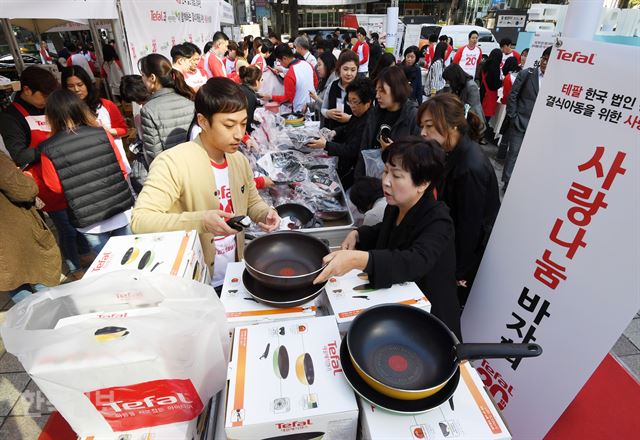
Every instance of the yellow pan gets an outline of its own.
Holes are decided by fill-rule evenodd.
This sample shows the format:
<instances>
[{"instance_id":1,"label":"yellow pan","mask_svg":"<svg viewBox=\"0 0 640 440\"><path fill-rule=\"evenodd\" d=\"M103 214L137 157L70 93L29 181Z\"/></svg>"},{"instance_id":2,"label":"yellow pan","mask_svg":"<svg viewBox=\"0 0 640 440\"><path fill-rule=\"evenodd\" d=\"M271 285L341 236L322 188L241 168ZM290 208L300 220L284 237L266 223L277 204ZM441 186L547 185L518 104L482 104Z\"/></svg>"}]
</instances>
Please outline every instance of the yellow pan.
<instances>
[{"instance_id":1,"label":"yellow pan","mask_svg":"<svg viewBox=\"0 0 640 440\"><path fill-rule=\"evenodd\" d=\"M313 362L311 356L307 353L298 356L296 360L296 367L295 365L297 379L304 385L312 385L314 382L314 373Z\"/></svg>"}]
</instances>

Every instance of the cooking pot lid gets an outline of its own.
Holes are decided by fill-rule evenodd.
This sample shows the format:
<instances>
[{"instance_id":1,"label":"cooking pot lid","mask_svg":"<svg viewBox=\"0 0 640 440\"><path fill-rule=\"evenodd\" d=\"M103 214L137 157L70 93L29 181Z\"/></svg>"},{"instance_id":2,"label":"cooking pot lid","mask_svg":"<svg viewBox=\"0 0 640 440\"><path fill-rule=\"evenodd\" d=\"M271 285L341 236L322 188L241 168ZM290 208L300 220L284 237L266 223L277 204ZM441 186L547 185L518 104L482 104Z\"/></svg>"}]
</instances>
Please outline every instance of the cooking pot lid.
<instances>
[{"instance_id":1,"label":"cooking pot lid","mask_svg":"<svg viewBox=\"0 0 640 440\"><path fill-rule=\"evenodd\" d=\"M245 269L242 276L242 281L244 286L250 295L258 301L276 307L290 307L310 301L319 295L322 291L326 283L315 285L312 284L303 288L289 290L273 289L263 285L258 281Z\"/></svg>"},{"instance_id":2,"label":"cooking pot lid","mask_svg":"<svg viewBox=\"0 0 640 440\"><path fill-rule=\"evenodd\" d=\"M388 411L400 414L417 414L429 411L446 402L453 394L457 388L460 378L460 371L457 367L454 374L442 389L434 394L423 399L413 400L402 400L389 397L372 389L356 371L352 363L347 346L346 338L343 338L340 349L340 358L344 373L348 383L358 395L372 404L378 407Z\"/></svg>"}]
</instances>

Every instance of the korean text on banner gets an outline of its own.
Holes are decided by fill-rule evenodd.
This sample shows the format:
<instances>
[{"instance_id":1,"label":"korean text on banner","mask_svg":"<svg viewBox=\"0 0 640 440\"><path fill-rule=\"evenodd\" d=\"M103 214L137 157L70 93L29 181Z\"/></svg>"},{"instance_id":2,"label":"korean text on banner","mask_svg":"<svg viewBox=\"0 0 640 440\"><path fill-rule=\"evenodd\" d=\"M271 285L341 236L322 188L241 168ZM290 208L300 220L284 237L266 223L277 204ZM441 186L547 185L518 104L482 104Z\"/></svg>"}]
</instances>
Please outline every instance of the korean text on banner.
<instances>
[{"instance_id":1,"label":"korean text on banner","mask_svg":"<svg viewBox=\"0 0 640 440\"><path fill-rule=\"evenodd\" d=\"M545 349L541 358L521 360L484 360L476 363L485 384L504 413L515 439L542 439L600 363L640 307L640 227L639 171L640 147L640 83L637 79L640 48L567 39L552 52L512 179L462 318L462 330L465 341L537 342Z\"/></svg>"},{"instance_id":2,"label":"korean text on banner","mask_svg":"<svg viewBox=\"0 0 640 440\"><path fill-rule=\"evenodd\" d=\"M131 59L136 71L138 60L151 53L159 53L171 60L170 50L173 46L187 41L197 45L202 49L211 38L214 32L220 29L221 14L229 9L220 7L221 0L122 0L122 9Z\"/></svg>"}]
</instances>

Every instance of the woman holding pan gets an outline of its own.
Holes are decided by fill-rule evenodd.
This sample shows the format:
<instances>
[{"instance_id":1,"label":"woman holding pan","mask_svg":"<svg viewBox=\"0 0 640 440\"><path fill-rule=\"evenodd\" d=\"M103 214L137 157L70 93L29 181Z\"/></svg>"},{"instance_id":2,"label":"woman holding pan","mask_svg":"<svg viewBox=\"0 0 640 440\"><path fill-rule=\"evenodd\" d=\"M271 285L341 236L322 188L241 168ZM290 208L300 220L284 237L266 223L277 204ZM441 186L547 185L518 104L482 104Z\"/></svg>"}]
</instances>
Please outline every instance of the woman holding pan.
<instances>
[{"instance_id":1,"label":"woman holding pan","mask_svg":"<svg viewBox=\"0 0 640 440\"><path fill-rule=\"evenodd\" d=\"M445 154L436 141L428 141L418 137L409 137L395 142L383 151L384 171L382 179L383 192L388 205L381 223L371 226L363 226L349 233L342 245L342 249L326 256L324 261L327 265L313 283L320 283L334 276L340 276L354 269L362 270L368 274L369 282L375 289L387 288L394 284L411 281L416 282L432 304L432 313L439 318L460 338L460 309L456 293L454 227L448 208L434 197L434 188L444 172Z\"/></svg>"}]
</instances>

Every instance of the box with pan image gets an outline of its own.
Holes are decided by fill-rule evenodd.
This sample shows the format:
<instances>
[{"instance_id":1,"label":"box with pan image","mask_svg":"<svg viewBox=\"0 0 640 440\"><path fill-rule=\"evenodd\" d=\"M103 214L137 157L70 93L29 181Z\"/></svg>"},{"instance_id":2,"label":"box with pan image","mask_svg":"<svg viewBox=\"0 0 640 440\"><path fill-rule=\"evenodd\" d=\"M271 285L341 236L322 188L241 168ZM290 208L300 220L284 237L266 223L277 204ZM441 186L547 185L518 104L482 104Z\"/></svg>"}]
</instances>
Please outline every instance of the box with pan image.
<instances>
[{"instance_id":1,"label":"box with pan image","mask_svg":"<svg viewBox=\"0 0 640 440\"><path fill-rule=\"evenodd\" d=\"M308 318L316 316L318 312L318 306L321 301L319 297L299 306L277 308L260 303L250 295L243 281L243 274L245 270L244 262L228 263L220 298L225 307L227 319L230 327L273 321L280 321L301 318Z\"/></svg>"},{"instance_id":2,"label":"box with pan image","mask_svg":"<svg viewBox=\"0 0 640 440\"><path fill-rule=\"evenodd\" d=\"M375 290L370 287L367 274L357 270L353 270L342 276L332 278L326 283L325 290L326 306L335 317L341 334L346 334L354 318L363 311L373 306L389 303L408 304L429 311L431 310L431 304L416 284L411 282L393 285L389 288Z\"/></svg>"},{"instance_id":3,"label":"box with pan image","mask_svg":"<svg viewBox=\"0 0 640 440\"><path fill-rule=\"evenodd\" d=\"M236 328L228 374L228 387L224 417L225 431L228 439L239 440L267 439L284 437L294 439L355 440L357 431L358 409L356 399L343 374L339 356L340 339L335 319L328 316L261 324Z\"/></svg>"},{"instance_id":4,"label":"box with pan image","mask_svg":"<svg viewBox=\"0 0 640 440\"><path fill-rule=\"evenodd\" d=\"M162 273L195 280L208 284L210 279L210 274L205 262L200 240L196 231L174 231L169 232L111 237L107 243L86 272L84 277L99 275L109 272L120 270L137 270L149 273Z\"/></svg>"},{"instance_id":5,"label":"box with pan image","mask_svg":"<svg viewBox=\"0 0 640 440\"><path fill-rule=\"evenodd\" d=\"M390 412L373 405L363 398L359 398L361 409L361 421L362 439L367 440L395 439L400 440L448 439L465 440L511 440L510 433L483 385L481 378L473 367L467 361L460 364L460 379L456 390L446 402L425 413L409 415Z\"/></svg>"}]
</instances>

